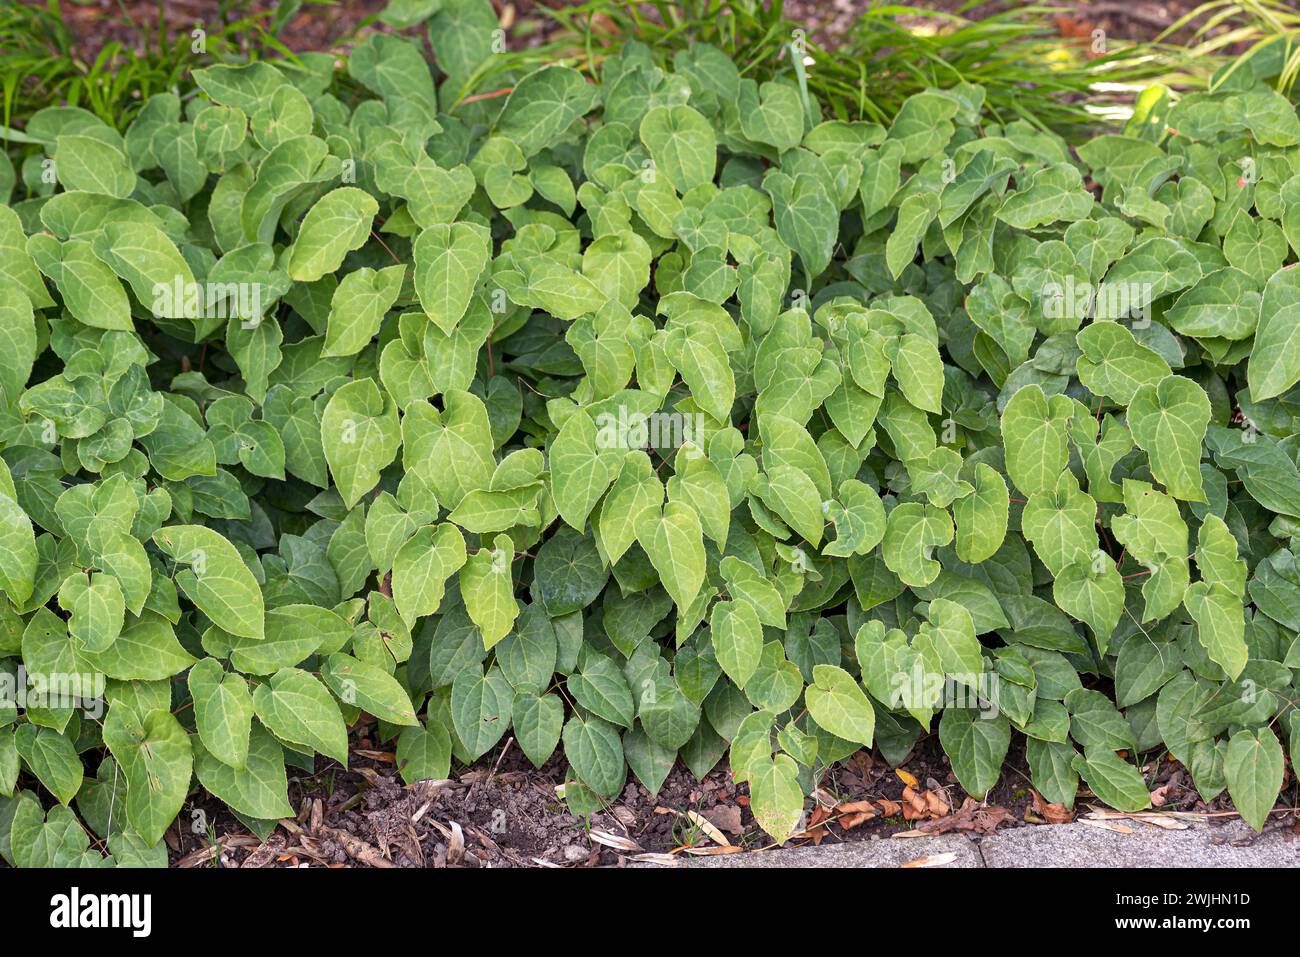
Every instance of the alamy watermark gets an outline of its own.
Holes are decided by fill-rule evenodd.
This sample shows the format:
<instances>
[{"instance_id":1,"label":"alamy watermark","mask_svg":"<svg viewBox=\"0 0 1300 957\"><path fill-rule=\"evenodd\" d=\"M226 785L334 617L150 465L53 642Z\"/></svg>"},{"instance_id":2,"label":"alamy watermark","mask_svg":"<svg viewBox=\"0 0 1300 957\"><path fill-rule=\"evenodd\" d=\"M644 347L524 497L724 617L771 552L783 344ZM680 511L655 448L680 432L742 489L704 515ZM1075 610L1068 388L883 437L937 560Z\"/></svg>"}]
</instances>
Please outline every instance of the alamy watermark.
<instances>
[{"instance_id":1,"label":"alamy watermark","mask_svg":"<svg viewBox=\"0 0 1300 957\"><path fill-rule=\"evenodd\" d=\"M154 283L152 311L156 317L194 320L210 318L226 319L238 318L245 329L256 329L263 319L264 288L262 283L230 282L187 282L178 274L172 283Z\"/></svg>"},{"instance_id":2,"label":"alamy watermark","mask_svg":"<svg viewBox=\"0 0 1300 957\"><path fill-rule=\"evenodd\" d=\"M1092 317L1131 322L1134 328L1142 329L1151 326L1151 304L1154 289L1151 283L1124 282L1082 283L1076 282L1073 276L1067 276L1064 284L1053 281L1045 284L1042 290L1043 317L1051 320L1067 318L1081 321Z\"/></svg>"},{"instance_id":3,"label":"alamy watermark","mask_svg":"<svg viewBox=\"0 0 1300 957\"><path fill-rule=\"evenodd\" d=\"M50 900L50 926L55 929L129 929L135 938L149 937L151 933L152 896L147 893L83 893L78 886L72 886L69 892L53 895Z\"/></svg>"},{"instance_id":4,"label":"alamy watermark","mask_svg":"<svg viewBox=\"0 0 1300 957\"><path fill-rule=\"evenodd\" d=\"M996 701L999 676L991 672L981 672L977 674L948 674L927 669L918 661L909 671L894 672L891 681L892 699L904 708L932 710L951 708L976 710L982 719L994 719L1000 714Z\"/></svg>"},{"instance_id":5,"label":"alamy watermark","mask_svg":"<svg viewBox=\"0 0 1300 957\"><path fill-rule=\"evenodd\" d=\"M597 434L596 441L597 447L603 449L617 448L671 450L688 444L698 451L704 447L705 418L702 413L656 412L652 413L628 412L625 406L620 406L617 413L601 412L596 417Z\"/></svg>"},{"instance_id":6,"label":"alamy watermark","mask_svg":"<svg viewBox=\"0 0 1300 957\"><path fill-rule=\"evenodd\" d=\"M11 705L25 710L32 708L68 708L82 711L88 718L100 719L104 713L105 674L99 673L28 672L21 664L14 673L0 671L0 705Z\"/></svg>"}]
</instances>

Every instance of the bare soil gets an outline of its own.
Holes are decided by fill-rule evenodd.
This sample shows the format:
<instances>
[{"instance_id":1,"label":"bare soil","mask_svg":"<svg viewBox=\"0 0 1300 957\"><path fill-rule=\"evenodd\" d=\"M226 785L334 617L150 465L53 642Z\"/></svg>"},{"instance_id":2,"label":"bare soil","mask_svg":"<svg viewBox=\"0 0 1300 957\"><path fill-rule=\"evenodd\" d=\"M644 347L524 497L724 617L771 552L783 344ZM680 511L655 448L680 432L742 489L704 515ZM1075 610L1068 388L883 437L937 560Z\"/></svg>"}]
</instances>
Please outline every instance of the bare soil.
<instances>
[{"instance_id":1,"label":"bare soil","mask_svg":"<svg viewBox=\"0 0 1300 957\"><path fill-rule=\"evenodd\" d=\"M450 780L402 785L388 744L377 744L363 734L354 739L354 758L349 770L319 757L315 774L291 774L290 798L299 816L280 822L263 842L214 800L202 796L196 802L212 826L198 835L188 827L194 808L187 807L166 837L173 866L268 867L618 867L633 859L669 863L691 855L763 850L774 845L753 820L746 786L734 783L724 761L700 782L678 765L653 796L630 774L621 796L585 820L570 813L555 789L564 782L564 765L559 756L535 770L512 743L504 743L471 767L454 770ZM1059 807L1046 805L1031 790L1022 741L1014 744L998 784L981 802L969 798L956 781L935 735L928 735L897 770L864 749L826 773L794 845L879 840L904 832L987 834L1008 828L1062 823L1074 817ZM1230 809L1225 797L1206 805L1177 761L1165 760L1147 766L1147 778L1159 807L1168 810L1208 811ZM869 801L875 815L859 823L850 812ZM1076 803L1076 814L1094 803L1084 790ZM911 808L928 807L938 812L920 814Z\"/></svg>"},{"instance_id":2,"label":"bare soil","mask_svg":"<svg viewBox=\"0 0 1300 957\"><path fill-rule=\"evenodd\" d=\"M142 48L141 27L156 36L160 7L169 37L188 33L198 23L211 30L221 22L219 0L169 0L161 5L153 0L80 0L63 4L64 17L79 40L79 60L90 64L106 43L116 40L130 50ZM1068 11L1054 20L1064 38L1086 37L1098 27L1117 39L1151 40L1200 4L1201 0L1134 0L1130 2L1059 0L1053 5ZM295 51L340 49L357 29L391 32L390 28L373 19L386 5L386 0L342 0L326 4L308 3L288 22L279 39ZM814 39L831 45L851 29L861 12L871 6L873 0L784 0L785 16L806 26ZM557 26L546 9L575 5L571 0L492 0L515 45L530 46L555 37ZM971 19L1027 5L1013 0L990 0L963 11L966 0L914 0L909 6L944 13L956 13ZM276 0L251 0L231 7L249 14L274 10ZM642 5L647 16L655 16L652 6ZM39 0L20 0L31 5L45 5ZM1188 30L1171 39L1188 39Z\"/></svg>"}]
</instances>

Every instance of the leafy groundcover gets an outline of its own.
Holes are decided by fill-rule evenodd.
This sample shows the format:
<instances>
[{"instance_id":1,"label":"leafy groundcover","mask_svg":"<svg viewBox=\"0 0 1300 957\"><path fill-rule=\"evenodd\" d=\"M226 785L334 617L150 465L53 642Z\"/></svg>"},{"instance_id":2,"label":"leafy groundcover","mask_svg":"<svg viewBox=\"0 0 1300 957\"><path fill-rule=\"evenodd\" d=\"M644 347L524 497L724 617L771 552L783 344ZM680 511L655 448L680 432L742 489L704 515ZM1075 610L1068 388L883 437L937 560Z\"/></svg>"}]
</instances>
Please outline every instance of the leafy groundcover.
<instances>
[{"instance_id":1,"label":"leafy groundcover","mask_svg":"<svg viewBox=\"0 0 1300 957\"><path fill-rule=\"evenodd\" d=\"M895 763L934 728L962 787L979 797L997 782L1013 734L1025 734L1034 788L1068 806L1082 786L1118 810L1148 806L1142 762L1172 754L1207 800L1225 790L1256 829L1275 802L1300 729L1289 712L1300 662L1300 390L1300 125L1294 106L1239 71L1213 94L1144 97L1129 129L1071 148L1027 122L984 123L979 87L923 91L888 126L823 120L796 77L756 85L716 48L690 46L666 74L635 44L605 64L598 84L559 64L519 77L506 95L456 99L492 50L494 19L432 25L437 69L407 39L371 35L345 64L354 95L332 95L332 58L198 69L192 90L154 96L123 135L78 108L47 108L27 120L0 216L0 757L0 854L17 865L166 862L162 834L201 788L253 827L291 814L285 769L348 759L348 725L373 714L407 781L444 777L512 736L534 765L563 749L568 806L581 815L619 794L630 773L655 792L677 759L698 776L727 761L765 831L787 839L826 767L867 746Z\"/></svg>"}]
</instances>

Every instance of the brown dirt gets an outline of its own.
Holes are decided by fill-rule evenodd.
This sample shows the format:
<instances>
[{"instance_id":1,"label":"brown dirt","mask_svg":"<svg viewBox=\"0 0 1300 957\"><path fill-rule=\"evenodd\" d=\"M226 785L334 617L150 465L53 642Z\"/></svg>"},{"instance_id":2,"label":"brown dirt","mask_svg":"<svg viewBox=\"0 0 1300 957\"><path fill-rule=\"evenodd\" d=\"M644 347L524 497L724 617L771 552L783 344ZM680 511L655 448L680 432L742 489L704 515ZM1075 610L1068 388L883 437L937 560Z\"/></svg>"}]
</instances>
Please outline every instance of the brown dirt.
<instances>
[{"instance_id":1,"label":"brown dirt","mask_svg":"<svg viewBox=\"0 0 1300 957\"><path fill-rule=\"evenodd\" d=\"M1199 5L1200 0L1134 0L1130 2L1059 0L1054 5L1068 12L1056 20L1063 36L1086 36L1097 27L1115 38L1138 40L1152 40L1176 20ZM140 26L156 34L159 4L151 0L83 0L64 4L63 15L79 40L79 59L89 64L106 42L118 41L128 48L140 48ZM388 27L372 20L386 5L386 0L339 0L333 3L309 3L289 21L279 38L294 51L334 49L357 29L389 31ZM787 18L807 25L811 37L832 44L850 29L860 13L871 5L871 0L786 0L784 7ZM574 5L576 0L541 2L534 0L492 0L517 45L531 46L554 36L558 25L546 14L546 9ZM170 37L189 32L198 22L212 30L220 21L218 0L168 0L162 10ZM963 11L966 0L915 0L910 6L945 13L959 12L971 19L1026 5L1015 0L990 0ZM248 0L242 7L249 14L274 10L276 0ZM655 16L652 6L642 5L647 16ZM38 0L21 0L31 5L44 5Z\"/></svg>"},{"instance_id":2,"label":"brown dirt","mask_svg":"<svg viewBox=\"0 0 1300 957\"><path fill-rule=\"evenodd\" d=\"M473 767L453 771L452 780L403 786L385 746L359 736L350 770L321 758L315 775L291 772L290 802L301 811L295 820L282 821L263 843L218 803L205 795L184 810L167 837L173 865L239 867L440 867L619 866L642 854L680 856L720 852L718 845L690 815L694 813L720 830L735 849L756 850L773 846L750 813L746 786L734 784L724 762L701 782L678 765L653 797L631 774L621 796L585 821L571 814L554 790L564 781L564 764L559 757L534 770L515 746L497 747ZM1014 743L1000 780L983 802L972 802L957 783L935 734L922 739L897 772L876 755L863 751L826 772L817 795L824 809L805 820L806 836L793 838L791 844L823 844L885 839L905 830L981 833L1047 823L1052 811L1038 806L1030 787L1022 740ZM1177 762L1163 761L1147 778L1165 810L1230 810L1224 797L1206 806ZM910 796L927 794L941 817L919 818L900 809ZM854 827L837 804L871 801L877 816ZM201 808L212 825L208 833L195 834L189 829L193 808ZM1093 804L1083 790L1075 807L1081 812ZM211 836L216 835L219 852L212 851Z\"/></svg>"}]
</instances>

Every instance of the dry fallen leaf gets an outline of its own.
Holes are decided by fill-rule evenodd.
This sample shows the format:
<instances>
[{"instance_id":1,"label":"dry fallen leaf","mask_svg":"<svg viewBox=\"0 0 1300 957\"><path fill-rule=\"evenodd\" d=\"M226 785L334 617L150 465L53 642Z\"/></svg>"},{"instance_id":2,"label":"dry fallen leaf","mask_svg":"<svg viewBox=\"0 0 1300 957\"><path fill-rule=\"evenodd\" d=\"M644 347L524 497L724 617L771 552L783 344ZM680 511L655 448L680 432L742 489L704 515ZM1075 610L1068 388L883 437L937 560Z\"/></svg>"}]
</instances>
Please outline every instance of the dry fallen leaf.
<instances>
[{"instance_id":1,"label":"dry fallen leaf","mask_svg":"<svg viewBox=\"0 0 1300 957\"><path fill-rule=\"evenodd\" d=\"M871 775L873 770L874 762L869 752L866 749L855 752L849 759L850 762L865 782Z\"/></svg>"},{"instance_id":2,"label":"dry fallen leaf","mask_svg":"<svg viewBox=\"0 0 1300 957\"><path fill-rule=\"evenodd\" d=\"M944 817L951 813L951 808L945 795L941 792L930 790L916 791L912 786L906 786L903 791L902 813L905 820L924 820Z\"/></svg>"},{"instance_id":3,"label":"dry fallen leaf","mask_svg":"<svg viewBox=\"0 0 1300 957\"><path fill-rule=\"evenodd\" d=\"M686 847L682 849L684 853L694 856L711 856L726 855L744 852L744 848L733 846L735 845L728 845L724 846L702 847Z\"/></svg>"},{"instance_id":4,"label":"dry fallen leaf","mask_svg":"<svg viewBox=\"0 0 1300 957\"><path fill-rule=\"evenodd\" d=\"M1031 788L1030 792L1032 796L1034 809L1039 816L1049 824L1062 824L1072 822L1075 818L1075 811L1065 808L1063 804L1047 802L1037 791Z\"/></svg>"},{"instance_id":5,"label":"dry fallen leaf","mask_svg":"<svg viewBox=\"0 0 1300 957\"><path fill-rule=\"evenodd\" d=\"M861 813L865 812L876 813L876 807L871 801L863 800L847 802L838 804L836 810L841 813Z\"/></svg>"},{"instance_id":6,"label":"dry fallen leaf","mask_svg":"<svg viewBox=\"0 0 1300 957\"><path fill-rule=\"evenodd\" d=\"M909 772L903 769L895 769L895 773L898 777L906 786L914 789L919 787L919 783L916 777Z\"/></svg>"},{"instance_id":7,"label":"dry fallen leaf","mask_svg":"<svg viewBox=\"0 0 1300 957\"><path fill-rule=\"evenodd\" d=\"M1012 813L1005 808L994 806L985 806L967 796L960 809L954 814L934 819L919 825L918 829L924 833L934 835L958 831L981 834L991 834L1002 824L1012 819Z\"/></svg>"},{"instance_id":8,"label":"dry fallen leaf","mask_svg":"<svg viewBox=\"0 0 1300 957\"><path fill-rule=\"evenodd\" d=\"M840 815L838 823L845 830L851 830L876 817L878 813L875 807L870 801L863 800L852 802L845 802L836 807L836 813Z\"/></svg>"},{"instance_id":9,"label":"dry fallen leaf","mask_svg":"<svg viewBox=\"0 0 1300 957\"><path fill-rule=\"evenodd\" d=\"M1176 819L1163 814L1146 814L1132 818L1162 829L1171 830L1184 830L1190 828L1190 824Z\"/></svg>"},{"instance_id":10,"label":"dry fallen leaf","mask_svg":"<svg viewBox=\"0 0 1300 957\"><path fill-rule=\"evenodd\" d=\"M451 835L448 846L447 861L450 866L460 862L464 858L465 844L462 828L456 821L450 821Z\"/></svg>"},{"instance_id":11,"label":"dry fallen leaf","mask_svg":"<svg viewBox=\"0 0 1300 957\"><path fill-rule=\"evenodd\" d=\"M639 852L643 850L636 842L631 839L600 830L593 829L588 832L588 837L594 842L617 850L629 852Z\"/></svg>"},{"instance_id":12,"label":"dry fallen leaf","mask_svg":"<svg viewBox=\"0 0 1300 957\"><path fill-rule=\"evenodd\" d=\"M731 846L731 843L718 827L702 815L690 809L685 815L692 823L698 827L716 844L723 846Z\"/></svg>"},{"instance_id":13,"label":"dry fallen leaf","mask_svg":"<svg viewBox=\"0 0 1300 957\"><path fill-rule=\"evenodd\" d=\"M907 862L901 865L902 868L920 868L944 866L955 861L957 857L956 852L944 852L939 854L929 855Z\"/></svg>"},{"instance_id":14,"label":"dry fallen leaf","mask_svg":"<svg viewBox=\"0 0 1300 957\"><path fill-rule=\"evenodd\" d=\"M880 800L878 802L882 816L891 817L898 815L901 809L900 803L892 800Z\"/></svg>"},{"instance_id":15,"label":"dry fallen leaf","mask_svg":"<svg viewBox=\"0 0 1300 957\"><path fill-rule=\"evenodd\" d=\"M651 863L662 866L681 867L686 866L684 862L670 854L658 853L644 853L630 856L630 860L645 863ZM539 863L545 863L549 866L554 866L537 858L532 859Z\"/></svg>"},{"instance_id":16,"label":"dry fallen leaf","mask_svg":"<svg viewBox=\"0 0 1300 957\"><path fill-rule=\"evenodd\" d=\"M924 819L927 815L927 808L925 800L917 794L911 786L905 786L902 793L903 801L902 810L904 819L909 821Z\"/></svg>"},{"instance_id":17,"label":"dry fallen leaf","mask_svg":"<svg viewBox=\"0 0 1300 957\"><path fill-rule=\"evenodd\" d=\"M739 834L743 832L741 807L734 805L721 805L721 804L702 812L704 816L715 826L724 832L732 834Z\"/></svg>"},{"instance_id":18,"label":"dry fallen leaf","mask_svg":"<svg viewBox=\"0 0 1300 957\"><path fill-rule=\"evenodd\" d=\"M1126 825L1117 822L1104 820L1093 820L1084 818L1079 820L1079 823L1089 826L1111 831L1118 833L1130 835L1134 833L1134 829Z\"/></svg>"},{"instance_id":19,"label":"dry fallen leaf","mask_svg":"<svg viewBox=\"0 0 1300 957\"><path fill-rule=\"evenodd\" d=\"M815 845L819 845L828 834L826 823L831 817L832 811L824 805L818 803L813 811L808 824L803 833L804 836L812 839Z\"/></svg>"},{"instance_id":20,"label":"dry fallen leaf","mask_svg":"<svg viewBox=\"0 0 1300 957\"><path fill-rule=\"evenodd\" d=\"M1137 812L1129 813L1112 811L1108 809L1097 809L1088 813L1083 823L1126 820L1144 823L1164 829L1175 830L1189 829L1191 825L1181 819L1182 815L1176 816L1172 813Z\"/></svg>"},{"instance_id":21,"label":"dry fallen leaf","mask_svg":"<svg viewBox=\"0 0 1300 957\"><path fill-rule=\"evenodd\" d=\"M948 815L951 809L945 796L940 792L928 790L921 795L925 801L928 812L935 817L942 817Z\"/></svg>"}]
</instances>

